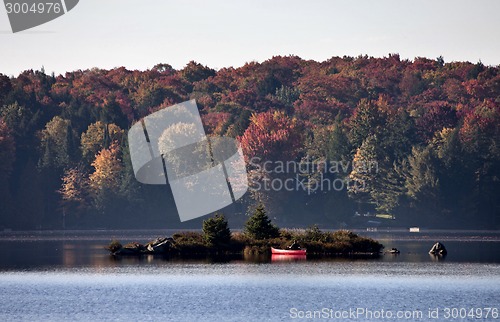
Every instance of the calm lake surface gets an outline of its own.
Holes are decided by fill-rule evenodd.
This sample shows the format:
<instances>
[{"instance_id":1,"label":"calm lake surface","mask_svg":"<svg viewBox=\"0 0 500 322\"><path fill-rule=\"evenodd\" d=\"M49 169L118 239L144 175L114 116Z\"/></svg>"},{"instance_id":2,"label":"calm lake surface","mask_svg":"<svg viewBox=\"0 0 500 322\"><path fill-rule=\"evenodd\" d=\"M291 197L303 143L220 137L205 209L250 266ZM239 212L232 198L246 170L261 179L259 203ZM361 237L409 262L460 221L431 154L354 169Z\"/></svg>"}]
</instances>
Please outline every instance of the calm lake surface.
<instances>
[{"instance_id":1,"label":"calm lake surface","mask_svg":"<svg viewBox=\"0 0 500 322\"><path fill-rule=\"evenodd\" d=\"M309 321L313 320L356 321L500 321L500 232L423 232L416 234L401 232L364 232L360 234L378 239L389 249L394 246L401 250L401 255L382 254L378 259L312 259L292 261L273 261L269 258L205 258L194 260L186 260L150 256L113 258L104 248L113 237L124 242L134 241L143 242L170 233L163 231L115 231L67 232L0 232L0 321L286 321ZM435 241L443 242L449 251L448 256L440 259L426 254Z\"/></svg>"}]
</instances>

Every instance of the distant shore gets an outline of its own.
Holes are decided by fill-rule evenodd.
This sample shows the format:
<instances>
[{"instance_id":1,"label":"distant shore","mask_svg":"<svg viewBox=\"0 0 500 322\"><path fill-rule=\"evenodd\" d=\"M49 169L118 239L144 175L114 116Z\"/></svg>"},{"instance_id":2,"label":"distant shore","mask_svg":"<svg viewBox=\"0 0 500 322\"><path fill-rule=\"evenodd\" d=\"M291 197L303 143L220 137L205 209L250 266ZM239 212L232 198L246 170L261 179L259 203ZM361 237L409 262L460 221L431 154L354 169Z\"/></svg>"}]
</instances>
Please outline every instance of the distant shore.
<instances>
[{"instance_id":1,"label":"distant shore","mask_svg":"<svg viewBox=\"0 0 500 322\"><path fill-rule=\"evenodd\" d=\"M126 242L135 241L147 241L156 237L165 235L169 236L180 230L174 229L85 229L83 230L70 229L66 230L18 230L0 231L0 241L21 241L44 240L50 241L65 240L83 240L108 242L113 239L121 240ZM444 241L473 241L500 242L500 230L456 230L434 229L421 229L420 233L410 233L407 229L401 228L391 228L389 229L381 228L376 231L366 231L366 229L351 229L350 231L363 236L379 240L389 239L394 240L433 240L437 238ZM199 229L187 229L182 231L200 232L203 230ZM233 233L240 233L243 229L233 229ZM337 231L334 229L321 229L326 232L333 231ZM287 228L293 230L298 228Z\"/></svg>"}]
</instances>

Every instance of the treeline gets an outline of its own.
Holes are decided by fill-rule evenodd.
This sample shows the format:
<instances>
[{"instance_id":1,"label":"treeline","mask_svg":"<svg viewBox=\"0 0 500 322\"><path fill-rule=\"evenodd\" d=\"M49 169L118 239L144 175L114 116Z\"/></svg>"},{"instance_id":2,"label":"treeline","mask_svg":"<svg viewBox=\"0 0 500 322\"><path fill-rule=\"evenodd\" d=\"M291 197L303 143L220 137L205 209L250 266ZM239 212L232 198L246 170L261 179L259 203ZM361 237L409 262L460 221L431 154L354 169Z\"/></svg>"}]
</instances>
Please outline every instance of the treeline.
<instances>
[{"instance_id":1,"label":"treeline","mask_svg":"<svg viewBox=\"0 0 500 322\"><path fill-rule=\"evenodd\" d=\"M196 98L207 133L239 138L247 158L251 186L265 180L284 179L284 174L262 172L255 160L262 164L266 161L293 161L300 163L323 160L329 164L342 161L349 165L345 171L323 173L320 169L305 174L307 188L322 178L355 183L341 190L262 190L249 192L237 206L224 210L231 223L244 223L246 207L261 201L281 226L308 225L315 223L329 227L357 224L353 216L356 211L391 215L399 225L426 225L430 227L500 228L500 68L465 62L444 62L443 58L401 60L397 54L382 58L360 57L335 57L323 62L307 61L295 56L275 57L262 63L249 63L239 68L214 69L192 62L179 71L163 63L145 71L130 71L123 67L110 70L95 69L69 72L64 75L48 75L43 71L26 71L16 77L0 76L0 227L18 229L46 228L163 227L179 223L169 186L150 186L137 183L132 172L126 138L128 128L144 116L176 103ZM364 171L352 164L377 164L376 171ZM193 223L198 228L200 220Z\"/></svg>"}]
</instances>

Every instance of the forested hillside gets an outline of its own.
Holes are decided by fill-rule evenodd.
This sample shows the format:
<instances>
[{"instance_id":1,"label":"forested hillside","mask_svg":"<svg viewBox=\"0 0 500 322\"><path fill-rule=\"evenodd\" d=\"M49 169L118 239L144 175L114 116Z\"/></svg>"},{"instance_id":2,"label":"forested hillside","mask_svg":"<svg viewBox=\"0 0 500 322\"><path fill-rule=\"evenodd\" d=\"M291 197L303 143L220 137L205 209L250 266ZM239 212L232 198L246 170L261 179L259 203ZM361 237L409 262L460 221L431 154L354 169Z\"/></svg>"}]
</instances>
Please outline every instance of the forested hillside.
<instances>
[{"instance_id":1,"label":"forested hillside","mask_svg":"<svg viewBox=\"0 0 500 322\"><path fill-rule=\"evenodd\" d=\"M180 224L168 186L139 185L133 175L127 144L127 131L134 122L151 113L179 102L196 99L206 132L212 135L226 135L240 139L248 164L249 176L254 187L265 175L267 180L284 177L279 173L261 173L253 160L261 162L294 161L298 163L325 160L330 164L347 165L342 171L325 173L325 178L363 184L332 190L296 189L292 191L250 191L238 204L224 210L231 223L244 222L247 207L261 201L276 222L283 226L301 226L317 223L326 227L352 226L357 224L354 212L387 214L394 218L390 223L397 226L414 225L456 228L500 228L500 68L467 62L445 62L443 58L402 60L395 54L384 58L358 57L334 57L324 62L308 61L295 56L275 57L262 63L249 63L239 68L214 69L192 62L179 71L166 64L159 64L146 71L129 70L125 68L80 70L60 75L48 75L43 71L26 71L12 79L0 73L0 228L22 229L171 227ZM376 171L361 171L354 166L364 162L376 164ZM322 170L306 173L308 188Z\"/></svg>"}]
</instances>

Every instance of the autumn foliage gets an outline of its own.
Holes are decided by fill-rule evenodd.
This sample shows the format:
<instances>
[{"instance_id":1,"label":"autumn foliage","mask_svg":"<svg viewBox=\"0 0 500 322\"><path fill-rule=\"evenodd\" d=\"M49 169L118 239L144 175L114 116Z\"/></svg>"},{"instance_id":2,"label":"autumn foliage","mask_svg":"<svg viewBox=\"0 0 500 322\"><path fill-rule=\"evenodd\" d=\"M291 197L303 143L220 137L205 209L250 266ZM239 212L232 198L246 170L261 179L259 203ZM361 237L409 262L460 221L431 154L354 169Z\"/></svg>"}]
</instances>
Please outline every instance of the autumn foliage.
<instances>
[{"instance_id":1,"label":"autumn foliage","mask_svg":"<svg viewBox=\"0 0 500 322\"><path fill-rule=\"evenodd\" d=\"M294 160L297 156L300 148L302 132L297 120L289 117L282 112L278 111L270 111L257 114L253 114L250 118L250 124L240 139L245 156L250 159L254 157L258 157L267 160Z\"/></svg>"},{"instance_id":2,"label":"autumn foliage","mask_svg":"<svg viewBox=\"0 0 500 322\"><path fill-rule=\"evenodd\" d=\"M265 207L280 224L303 224L320 223L331 226L356 224L351 217L355 211L391 214L401 225L420 224L463 227L500 227L500 126L500 68L471 62L445 62L442 57L435 59L418 57L413 60L402 60L396 53L385 57L334 57L322 62L304 60L296 56L277 56L263 62L250 62L239 68L228 67L216 70L192 61L179 71L166 64L159 64L146 71L130 70L125 68L78 70L60 75L48 75L43 71L28 70L15 77L0 76L0 199L5 208L0 217L0 227L27 228L60 228L63 212L70 227L111 226L133 221L138 212L145 218L140 223L147 227L178 220L167 187L139 185L134 179L126 138L130 126L150 113L179 102L196 98L207 134L232 136L239 139L247 159L304 161L309 158L333 161L376 161L378 173L363 173L350 166L345 173L332 174L330 178L371 183L361 191L351 188L340 192L324 191L311 194L297 191L290 194L266 195L268 199L254 200L255 195L249 194L243 200L244 205L278 199L280 207ZM244 223L241 210L227 218ZM24 203L28 195L34 202Z\"/></svg>"}]
</instances>

